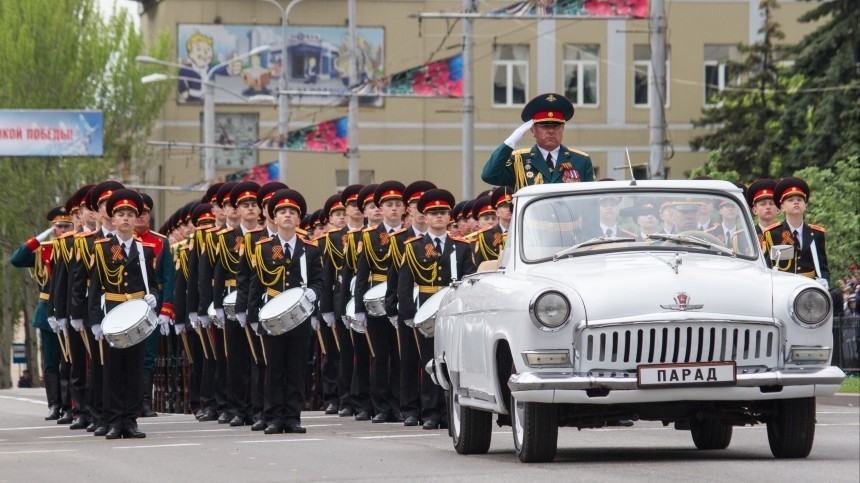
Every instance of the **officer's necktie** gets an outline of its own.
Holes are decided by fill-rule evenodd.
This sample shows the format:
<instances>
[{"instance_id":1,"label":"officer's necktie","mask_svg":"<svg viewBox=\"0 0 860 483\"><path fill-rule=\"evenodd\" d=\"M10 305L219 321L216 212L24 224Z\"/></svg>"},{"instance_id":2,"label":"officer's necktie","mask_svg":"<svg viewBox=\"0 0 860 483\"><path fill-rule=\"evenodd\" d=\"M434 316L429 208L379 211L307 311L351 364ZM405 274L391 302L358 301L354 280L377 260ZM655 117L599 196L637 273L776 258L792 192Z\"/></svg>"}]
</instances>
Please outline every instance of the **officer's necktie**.
<instances>
[{"instance_id":1,"label":"officer's necktie","mask_svg":"<svg viewBox=\"0 0 860 483\"><path fill-rule=\"evenodd\" d=\"M609 228L607 228L605 234L606 238L611 238L613 237L613 233L611 229Z\"/></svg>"},{"instance_id":2,"label":"officer's necktie","mask_svg":"<svg viewBox=\"0 0 860 483\"><path fill-rule=\"evenodd\" d=\"M435 242L435 248L438 255L439 256L443 255L442 254L442 249L441 242L440 238L436 237L434 238Z\"/></svg>"},{"instance_id":3,"label":"officer's necktie","mask_svg":"<svg viewBox=\"0 0 860 483\"><path fill-rule=\"evenodd\" d=\"M283 245L283 249L284 255L286 260L291 260L291 251L290 246L287 242Z\"/></svg>"},{"instance_id":4,"label":"officer's necktie","mask_svg":"<svg viewBox=\"0 0 860 483\"><path fill-rule=\"evenodd\" d=\"M731 232L728 230L726 230L725 235L725 239L724 243L728 248L731 244Z\"/></svg>"},{"instance_id":5,"label":"officer's necktie","mask_svg":"<svg viewBox=\"0 0 860 483\"><path fill-rule=\"evenodd\" d=\"M394 231L394 228L390 228L388 232L390 234L394 233L395 229Z\"/></svg>"},{"instance_id":6,"label":"officer's necktie","mask_svg":"<svg viewBox=\"0 0 860 483\"><path fill-rule=\"evenodd\" d=\"M794 244L796 248L798 251L802 250L801 244L798 231L794 229L793 234Z\"/></svg>"},{"instance_id":7,"label":"officer's necktie","mask_svg":"<svg viewBox=\"0 0 860 483\"><path fill-rule=\"evenodd\" d=\"M548 170L551 174L554 170L553 159L551 153L548 153L546 160Z\"/></svg>"}]
</instances>

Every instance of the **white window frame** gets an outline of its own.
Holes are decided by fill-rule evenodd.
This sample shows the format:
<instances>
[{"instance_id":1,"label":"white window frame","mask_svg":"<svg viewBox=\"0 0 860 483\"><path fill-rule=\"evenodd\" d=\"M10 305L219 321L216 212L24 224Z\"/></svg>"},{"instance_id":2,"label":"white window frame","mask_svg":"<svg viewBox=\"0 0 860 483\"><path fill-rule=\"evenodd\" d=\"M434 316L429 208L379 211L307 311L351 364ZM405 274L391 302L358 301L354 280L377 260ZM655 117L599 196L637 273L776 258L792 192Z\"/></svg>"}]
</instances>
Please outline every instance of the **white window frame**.
<instances>
[{"instance_id":1,"label":"white window frame","mask_svg":"<svg viewBox=\"0 0 860 483\"><path fill-rule=\"evenodd\" d=\"M490 94L493 107L522 107L529 101L529 80L530 76L529 69L529 59L523 60L496 60L494 59L491 64L491 85ZM515 67L524 67L524 102L520 103L513 102L513 78ZM497 103L495 98L496 74L497 67L505 67L505 91L506 103Z\"/></svg>"},{"instance_id":2,"label":"white window frame","mask_svg":"<svg viewBox=\"0 0 860 483\"><path fill-rule=\"evenodd\" d=\"M650 94L650 80L653 75L650 60L637 60L633 62L633 93L632 91L633 105L636 108L649 108L651 103ZM648 103L636 103L635 91L636 87L636 68L639 66L645 66L647 70L648 86L649 87L647 92L648 98ZM666 61L666 94L664 107L666 108L670 107L671 91L671 63L668 58Z\"/></svg>"},{"instance_id":3,"label":"white window frame","mask_svg":"<svg viewBox=\"0 0 860 483\"><path fill-rule=\"evenodd\" d=\"M563 74L565 77L563 80L564 89L566 94L566 88L568 81L566 72L568 67L575 67L577 78L577 99L569 99L576 107L588 107L592 108L599 107L600 103L600 64L598 60L563 60ZM594 103L585 103L582 99L584 95L584 67L593 65L596 75L596 99Z\"/></svg>"},{"instance_id":4,"label":"white window frame","mask_svg":"<svg viewBox=\"0 0 860 483\"><path fill-rule=\"evenodd\" d=\"M728 78L728 65L724 62L709 60L705 60L703 69L704 79L703 85L704 105L706 107L718 107L722 105L722 101L714 102L710 100L707 94L708 87L707 80L708 80L707 73L708 67L716 66L718 70L717 75L717 92L720 93L725 89Z\"/></svg>"}]
</instances>

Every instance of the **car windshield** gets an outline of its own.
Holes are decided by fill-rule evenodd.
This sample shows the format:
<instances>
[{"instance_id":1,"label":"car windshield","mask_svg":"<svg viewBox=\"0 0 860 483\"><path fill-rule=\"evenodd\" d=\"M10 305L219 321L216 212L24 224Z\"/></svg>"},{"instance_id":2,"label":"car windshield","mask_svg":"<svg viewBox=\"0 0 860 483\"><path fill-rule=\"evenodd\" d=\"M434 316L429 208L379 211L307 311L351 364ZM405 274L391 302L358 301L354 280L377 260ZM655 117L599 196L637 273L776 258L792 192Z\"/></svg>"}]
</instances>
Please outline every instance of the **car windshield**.
<instances>
[{"instance_id":1,"label":"car windshield","mask_svg":"<svg viewBox=\"0 0 860 483\"><path fill-rule=\"evenodd\" d=\"M607 192L548 197L533 201L525 207L521 219L522 254L525 261L532 262L573 257L594 252L644 250L651 251L672 250L699 251L717 255L749 258L758 257L758 240L744 209L733 196L714 193L652 192Z\"/></svg>"}]
</instances>

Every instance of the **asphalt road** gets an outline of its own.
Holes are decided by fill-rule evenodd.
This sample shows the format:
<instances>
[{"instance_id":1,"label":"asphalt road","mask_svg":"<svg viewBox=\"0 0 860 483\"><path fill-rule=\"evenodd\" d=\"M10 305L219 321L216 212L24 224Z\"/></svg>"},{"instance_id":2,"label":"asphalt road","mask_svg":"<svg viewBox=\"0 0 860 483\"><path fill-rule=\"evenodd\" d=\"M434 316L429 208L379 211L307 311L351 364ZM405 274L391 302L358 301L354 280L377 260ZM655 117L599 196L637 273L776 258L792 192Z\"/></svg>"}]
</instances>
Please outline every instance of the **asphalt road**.
<instances>
[{"instance_id":1,"label":"asphalt road","mask_svg":"<svg viewBox=\"0 0 860 483\"><path fill-rule=\"evenodd\" d=\"M554 463L525 465L517 461L509 428L496 428L489 455L464 457L455 453L445 430L427 431L394 424L374 424L313 412L304 414L305 435L267 435L211 422L199 423L192 416L168 415L139 420L147 439L110 441L43 420L47 410L42 389L0 390L0 482L11 481L140 481L428 480L509 481L728 481L860 481L860 408L819 403L815 444L809 458L802 460L775 460L771 455L764 426L735 428L732 444L726 451L696 451L688 432L663 427L659 423L639 422L632 428L582 430L562 428L559 433L559 452Z\"/></svg>"}]
</instances>

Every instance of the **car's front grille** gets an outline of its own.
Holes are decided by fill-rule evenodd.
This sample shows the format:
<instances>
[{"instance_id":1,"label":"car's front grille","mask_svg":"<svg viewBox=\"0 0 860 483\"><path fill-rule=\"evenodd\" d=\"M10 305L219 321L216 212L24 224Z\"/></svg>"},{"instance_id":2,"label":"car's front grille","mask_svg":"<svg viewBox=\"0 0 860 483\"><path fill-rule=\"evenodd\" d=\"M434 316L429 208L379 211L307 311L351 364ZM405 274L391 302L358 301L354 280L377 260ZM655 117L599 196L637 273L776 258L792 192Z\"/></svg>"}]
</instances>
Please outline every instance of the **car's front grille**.
<instances>
[{"instance_id":1,"label":"car's front grille","mask_svg":"<svg viewBox=\"0 0 860 483\"><path fill-rule=\"evenodd\" d=\"M579 359L579 370L583 372L596 369L607 370L634 370L638 364L652 364L735 361L739 367L750 366L776 367L779 350L779 329L775 326L702 321L664 324L634 324L621 326L589 327L580 332L575 343Z\"/></svg>"}]
</instances>

